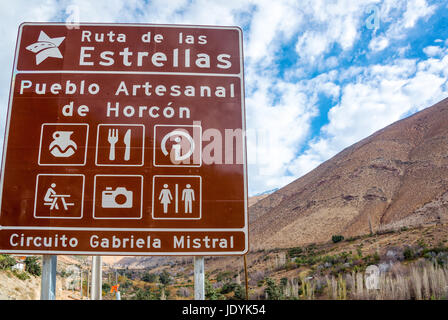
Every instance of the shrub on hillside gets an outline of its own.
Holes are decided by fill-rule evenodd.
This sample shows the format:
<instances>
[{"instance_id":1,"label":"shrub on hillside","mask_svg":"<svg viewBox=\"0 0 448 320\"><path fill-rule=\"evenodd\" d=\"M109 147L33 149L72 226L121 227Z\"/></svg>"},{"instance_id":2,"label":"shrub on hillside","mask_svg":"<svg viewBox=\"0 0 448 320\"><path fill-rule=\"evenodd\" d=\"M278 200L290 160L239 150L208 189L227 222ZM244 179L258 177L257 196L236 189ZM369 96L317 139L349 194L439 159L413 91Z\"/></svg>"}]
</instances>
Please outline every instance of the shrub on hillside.
<instances>
[{"instance_id":1,"label":"shrub on hillside","mask_svg":"<svg viewBox=\"0 0 448 320\"><path fill-rule=\"evenodd\" d=\"M25 272L21 272L17 270L13 270L12 272L18 279L22 280L26 280L30 278L28 274Z\"/></svg>"},{"instance_id":2,"label":"shrub on hillside","mask_svg":"<svg viewBox=\"0 0 448 320\"><path fill-rule=\"evenodd\" d=\"M156 298L155 294L148 288L137 288L135 292L135 295L131 298L134 300L155 300Z\"/></svg>"},{"instance_id":3,"label":"shrub on hillside","mask_svg":"<svg viewBox=\"0 0 448 320\"><path fill-rule=\"evenodd\" d=\"M409 247L405 247L407 248L403 251L403 255L405 259L406 260L412 260L414 257L414 251Z\"/></svg>"},{"instance_id":4,"label":"shrub on hillside","mask_svg":"<svg viewBox=\"0 0 448 320\"><path fill-rule=\"evenodd\" d=\"M336 243L341 241L345 239L344 238L342 235L333 235L332 238L333 243Z\"/></svg>"},{"instance_id":5,"label":"shrub on hillside","mask_svg":"<svg viewBox=\"0 0 448 320\"><path fill-rule=\"evenodd\" d=\"M25 266L26 264L25 270L29 273L35 276L40 276L41 274L41 267L38 262L38 258L34 256L29 256L25 258Z\"/></svg>"},{"instance_id":6,"label":"shrub on hillside","mask_svg":"<svg viewBox=\"0 0 448 320\"><path fill-rule=\"evenodd\" d=\"M303 253L303 249L300 247L294 247L289 249L288 250L288 256L291 257L295 257L301 255Z\"/></svg>"},{"instance_id":7,"label":"shrub on hillside","mask_svg":"<svg viewBox=\"0 0 448 320\"><path fill-rule=\"evenodd\" d=\"M191 296L191 291L190 289L185 287L182 287L178 289L176 293L177 296L186 298L190 296Z\"/></svg>"},{"instance_id":8,"label":"shrub on hillside","mask_svg":"<svg viewBox=\"0 0 448 320\"><path fill-rule=\"evenodd\" d=\"M6 254L1 254L0 257L0 269L8 269L15 265L16 264L16 260L11 256Z\"/></svg>"},{"instance_id":9,"label":"shrub on hillside","mask_svg":"<svg viewBox=\"0 0 448 320\"><path fill-rule=\"evenodd\" d=\"M170 273L165 270L163 270L163 272L159 274L159 280L161 284L166 286L167 285L171 283L172 279Z\"/></svg>"},{"instance_id":10,"label":"shrub on hillside","mask_svg":"<svg viewBox=\"0 0 448 320\"><path fill-rule=\"evenodd\" d=\"M216 290L208 279L205 279L205 298L208 300L219 300L224 299L224 296Z\"/></svg>"},{"instance_id":11,"label":"shrub on hillside","mask_svg":"<svg viewBox=\"0 0 448 320\"><path fill-rule=\"evenodd\" d=\"M149 283L153 283L157 282L158 276L156 274L147 272L143 275L142 280L142 281L149 282Z\"/></svg>"},{"instance_id":12,"label":"shrub on hillside","mask_svg":"<svg viewBox=\"0 0 448 320\"><path fill-rule=\"evenodd\" d=\"M245 287L244 289L241 285L237 285L234 290L234 294L233 299L236 300L242 300L246 299Z\"/></svg>"},{"instance_id":13,"label":"shrub on hillside","mask_svg":"<svg viewBox=\"0 0 448 320\"><path fill-rule=\"evenodd\" d=\"M228 282L224 283L221 289L220 293L222 294L226 294L231 292L235 290L235 289L238 285L237 283L231 282Z\"/></svg>"},{"instance_id":14,"label":"shrub on hillside","mask_svg":"<svg viewBox=\"0 0 448 320\"><path fill-rule=\"evenodd\" d=\"M102 288L103 292L109 293L111 289L111 285L108 283L102 283Z\"/></svg>"},{"instance_id":15,"label":"shrub on hillside","mask_svg":"<svg viewBox=\"0 0 448 320\"><path fill-rule=\"evenodd\" d=\"M272 278L266 278L265 281L266 286L265 291L266 296L268 300L278 300L282 299L282 291L281 289L275 282Z\"/></svg>"}]
</instances>

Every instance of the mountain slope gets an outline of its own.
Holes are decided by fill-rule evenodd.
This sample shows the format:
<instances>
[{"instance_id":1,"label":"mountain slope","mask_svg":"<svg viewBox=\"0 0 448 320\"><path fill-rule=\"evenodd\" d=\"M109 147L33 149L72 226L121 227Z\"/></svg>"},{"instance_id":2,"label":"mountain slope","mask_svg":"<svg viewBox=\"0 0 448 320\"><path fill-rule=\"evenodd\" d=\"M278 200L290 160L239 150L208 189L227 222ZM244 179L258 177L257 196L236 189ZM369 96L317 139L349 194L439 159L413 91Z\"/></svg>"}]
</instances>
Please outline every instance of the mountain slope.
<instances>
[{"instance_id":1,"label":"mountain slope","mask_svg":"<svg viewBox=\"0 0 448 320\"><path fill-rule=\"evenodd\" d=\"M335 234L342 234L346 237L376 231L380 228L386 228L448 221L448 98L433 106L395 123L377 132L344 150L309 173L258 202L250 208L250 236L252 249L295 246L307 243L327 241Z\"/></svg>"}]
</instances>

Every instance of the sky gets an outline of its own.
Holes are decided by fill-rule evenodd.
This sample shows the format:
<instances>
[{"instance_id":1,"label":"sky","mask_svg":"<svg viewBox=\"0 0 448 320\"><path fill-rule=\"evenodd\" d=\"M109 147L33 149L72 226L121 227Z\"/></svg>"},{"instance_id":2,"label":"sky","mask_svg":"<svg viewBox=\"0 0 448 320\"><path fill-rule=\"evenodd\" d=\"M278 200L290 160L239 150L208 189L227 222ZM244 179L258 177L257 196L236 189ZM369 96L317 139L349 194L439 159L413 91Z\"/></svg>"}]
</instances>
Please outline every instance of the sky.
<instances>
[{"instance_id":1,"label":"sky","mask_svg":"<svg viewBox=\"0 0 448 320\"><path fill-rule=\"evenodd\" d=\"M237 26L243 28L249 196L284 186L307 173L345 148L394 122L430 106L448 96L448 1L412 0L407 1L397 0L275 0L158 0L154 1L126 0L89 1L85 0L21 0L9 1L1 0L0 21L0 132L3 141L15 44L19 24L23 22L74 22L151 23Z\"/></svg>"}]
</instances>

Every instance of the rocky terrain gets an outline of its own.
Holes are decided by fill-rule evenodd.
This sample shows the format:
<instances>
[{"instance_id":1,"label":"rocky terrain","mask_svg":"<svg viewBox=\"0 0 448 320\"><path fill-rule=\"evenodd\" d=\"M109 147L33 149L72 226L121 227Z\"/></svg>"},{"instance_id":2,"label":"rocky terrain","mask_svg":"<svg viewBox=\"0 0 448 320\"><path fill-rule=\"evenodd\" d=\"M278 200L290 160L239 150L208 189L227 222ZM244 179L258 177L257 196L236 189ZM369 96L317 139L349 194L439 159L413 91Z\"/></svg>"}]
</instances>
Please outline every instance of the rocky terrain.
<instances>
[{"instance_id":1,"label":"rocky terrain","mask_svg":"<svg viewBox=\"0 0 448 320\"><path fill-rule=\"evenodd\" d=\"M8 268L9 269L0 269L0 300L40 300L41 281L41 277L26 272L14 271ZM60 255L58 258L56 285L56 300L79 300L80 298L79 290L75 291L71 288L66 272L75 266L80 268L81 264L81 260L73 256L66 256Z\"/></svg>"}]
</instances>

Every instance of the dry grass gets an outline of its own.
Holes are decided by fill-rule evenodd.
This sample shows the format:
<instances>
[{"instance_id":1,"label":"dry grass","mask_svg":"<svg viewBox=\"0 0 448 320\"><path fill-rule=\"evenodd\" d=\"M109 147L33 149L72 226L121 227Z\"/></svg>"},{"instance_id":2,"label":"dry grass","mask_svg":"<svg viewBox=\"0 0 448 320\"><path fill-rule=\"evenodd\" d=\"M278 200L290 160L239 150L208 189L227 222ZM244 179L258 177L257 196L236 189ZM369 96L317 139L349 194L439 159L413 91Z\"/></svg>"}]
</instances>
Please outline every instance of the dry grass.
<instances>
[{"instance_id":1,"label":"dry grass","mask_svg":"<svg viewBox=\"0 0 448 320\"><path fill-rule=\"evenodd\" d=\"M433 299L437 300L442 299L448 299L448 266L441 267L430 262L417 262L405 268L393 269L380 275L378 289L367 289L365 285L364 274L360 272L353 272L342 277L340 274L337 279L333 276L326 276L328 299L353 299L386 300L406 300L410 299L423 300ZM344 294L344 286L346 283L348 294Z\"/></svg>"},{"instance_id":2,"label":"dry grass","mask_svg":"<svg viewBox=\"0 0 448 320\"><path fill-rule=\"evenodd\" d=\"M344 300L348 299L359 300L439 300L448 299L448 265L440 266L428 261L421 261L406 265L397 263L390 268L389 271L380 274L377 289L367 289L363 272L353 272L338 276L328 275L322 278L316 277L311 279L302 277L300 281L296 278L289 279L287 284L283 291L284 298L289 299L317 299ZM319 293L318 290L323 286L324 290Z\"/></svg>"}]
</instances>

